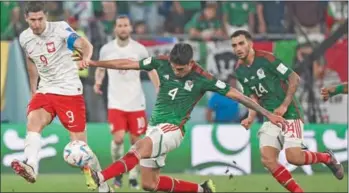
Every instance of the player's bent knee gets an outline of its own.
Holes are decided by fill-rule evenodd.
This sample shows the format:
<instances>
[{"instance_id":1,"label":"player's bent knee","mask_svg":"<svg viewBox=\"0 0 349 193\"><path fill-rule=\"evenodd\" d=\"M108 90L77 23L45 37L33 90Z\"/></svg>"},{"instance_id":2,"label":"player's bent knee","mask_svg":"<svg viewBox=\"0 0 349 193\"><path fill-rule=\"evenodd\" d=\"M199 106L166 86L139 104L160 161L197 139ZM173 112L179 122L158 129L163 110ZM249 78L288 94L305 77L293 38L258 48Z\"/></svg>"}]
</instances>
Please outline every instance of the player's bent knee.
<instances>
[{"instance_id":1,"label":"player's bent knee","mask_svg":"<svg viewBox=\"0 0 349 193\"><path fill-rule=\"evenodd\" d=\"M39 116L30 116L32 117L28 117L27 126L27 130L30 131L37 132L41 132L45 126L47 126L50 122L51 121L41 119Z\"/></svg>"},{"instance_id":2,"label":"player's bent knee","mask_svg":"<svg viewBox=\"0 0 349 193\"><path fill-rule=\"evenodd\" d=\"M28 131L39 132L41 132L44 127L48 125L52 121L52 117L50 113L43 109L38 109L30 112L27 117L28 121L27 122L27 127Z\"/></svg>"},{"instance_id":3,"label":"player's bent knee","mask_svg":"<svg viewBox=\"0 0 349 193\"><path fill-rule=\"evenodd\" d=\"M261 154L261 161L264 166L265 167L272 171L276 166L277 168L278 163L277 158L278 160L278 153L273 151L271 148L266 147L265 149L262 149Z\"/></svg>"},{"instance_id":4,"label":"player's bent knee","mask_svg":"<svg viewBox=\"0 0 349 193\"><path fill-rule=\"evenodd\" d=\"M295 165L300 166L304 164L304 159L303 152L298 148L288 148L288 150L287 148L285 152L286 156L286 159L288 163Z\"/></svg>"},{"instance_id":5,"label":"player's bent knee","mask_svg":"<svg viewBox=\"0 0 349 193\"><path fill-rule=\"evenodd\" d=\"M116 144L122 144L124 141L125 131L123 130L119 130L121 131L117 131L113 133L113 139Z\"/></svg>"},{"instance_id":6,"label":"player's bent knee","mask_svg":"<svg viewBox=\"0 0 349 193\"><path fill-rule=\"evenodd\" d=\"M265 167L269 169L270 170L271 170L278 165L277 159L273 158L265 157L262 156L261 161L264 166Z\"/></svg>"},{"instance_id":7,"label":"player's bent knee","mask_svg":"<svg viewBox=\"0 0 349 193\"><path fill-rule=\"evenodd\" d=\"M146 191L155 191L157 187L155 186L157 186L157 182L152 180L146 180L142 179L142 189Z\"/></svg>"},{"instance_id":8,"label":"player's bent knee","mask_svg":"<svg viewBox=\"0 0 349 193\"><path fill-rule=\"evenodd\" d=\"M131 146L130 151L137 151L137 152L143 159L150 158L152 153L152 142L150 138L148 137L146 137L138 141L133 145Z\"/></svg>"},{"instance_id":9,"label":"player's bent knee","mask_svg":"<svg viewBox=\"0 0 349 193\"><path fill-rule=\"evenodd\" d=\"M124 143L124 142L123 138L114 137L114 139L113 139L115 143L115 144L120 145Z\"/></svg>"}]
</instances>

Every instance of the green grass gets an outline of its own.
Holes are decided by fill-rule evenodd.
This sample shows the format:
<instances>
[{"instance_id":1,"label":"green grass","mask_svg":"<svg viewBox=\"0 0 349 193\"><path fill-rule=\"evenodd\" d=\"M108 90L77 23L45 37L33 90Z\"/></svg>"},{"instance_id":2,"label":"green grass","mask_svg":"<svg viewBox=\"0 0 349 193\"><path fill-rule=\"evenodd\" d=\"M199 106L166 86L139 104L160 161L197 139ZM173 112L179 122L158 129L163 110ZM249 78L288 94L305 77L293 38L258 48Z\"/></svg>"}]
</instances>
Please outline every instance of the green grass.
<instances>
[{"instance_id":1,"label":"green grass","mask_svg":"<svg viewBox=\"0 0 349 193\"><path fill-rule=\"evenodd\" d=\"M34 184L29 184L20 177L13 174L1 174L1 192L87 192L87 189L84 183L84 179L83 175L73 174L43 174L39 176L38 181ZM230 179L226 176L203 176L183 174L170 174L170 175L179 179L188 180L199 183L210 178L215 182L218 192L286 192L270 175L264 174L257 174L245 176L237 176ZM341 181L336 180L333 175L329 174L317 174L312 176L300 175L294 175L294 177L301 186L306 192L348 192L348 180L347 176ZM116 192L133 192L135 191L128 188L128 181L126 175L124 178L124 188L116 190Z\"/></svg>"}]
</instances>

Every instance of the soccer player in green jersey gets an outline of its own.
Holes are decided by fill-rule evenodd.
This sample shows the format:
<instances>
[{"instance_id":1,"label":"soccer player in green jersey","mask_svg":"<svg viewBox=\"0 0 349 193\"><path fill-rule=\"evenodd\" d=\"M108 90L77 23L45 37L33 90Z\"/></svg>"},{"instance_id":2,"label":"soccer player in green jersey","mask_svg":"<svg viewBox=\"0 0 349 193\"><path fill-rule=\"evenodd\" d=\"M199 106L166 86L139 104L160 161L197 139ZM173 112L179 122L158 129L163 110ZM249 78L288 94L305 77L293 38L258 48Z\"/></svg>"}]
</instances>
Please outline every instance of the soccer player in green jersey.
<instances>
[{"instance_id":1,"label":"soccer player in green jersey","mask_svg":"<svg viewBox=\"0 0 349 193\"><path fill-rule=\"evenodd\" d=\"M166 154L179 146L183 139L185 131L185 124L190 117L190 114L196 104L206 91L211 91L216 92L236 100L244 105L261 113L269 119L273 124L283 124L286 120L281 117L271 113L260 106L248 97L221 81L216 79L205 71L197 64L193 60L193 48L188 44L184 44L180 43L175 45L170 53L170 57L163 57L159 58L151 57L139 61L133 61L124 59L105 61L90 61L90 66L94 66L117 69L137 69L150 71L156 68L160 81L160 87L156 103L149 124L145 137L134 144L126 155L101 172L96 172L87 167L84 171L89 189L95 189L99 184L128 171L140 163L141 169L142 186L144 190L152 191L175 192L215 192L215 187L213 181L209 180L200 185L195 183L185 181L171 178L171 177L160 175L160 168L165 166L165 162Z\"/></svg>"},{"instance_id":2,"label":"soccer player in green jersey","mask_svg":"<svg viewBox=\"0 0 349 193\"><path fill-rule=\"evenodd\" d=\"M326 101L331 97L339 94L348 94L348 82L344 82L344 83L334 86L328 87L323 88L321 91L322 98L325 102Z\"/></svg>"},{"instance_id":3,"label":"soccer player in green jersey","mask_svg":"<svg viewBox=\"0 0 349 193\"><path fill-rule=\"evenodd\" d=\"M292 164L299 166L311 164L322 163L327 165L338 179L342 179L344 174L343 167L335 158L332 152L328 150L323 153L317 152L303 151L301 147L303 140L303 120L302 109L298 102L294 97L294 93L296 92L300 79L298 75L270 53L263 51L253 49L252 38L248 31L240 30L233 33L231 37L233 51L238 56L239 60L235 69L236 76L243 88L243 92L269 111L284 117L288 122L287 128L283 129L271 123L267 120L264 122L259 131L261 158L263 164L272 174L276 180L288 190L292 192L304 192L295 181L288 170L278 162L279 152L285 147L287 161ZM248 130L256 115L256 112L250 108L248 117L240 123Z\"/></svg>"}]
</instances>

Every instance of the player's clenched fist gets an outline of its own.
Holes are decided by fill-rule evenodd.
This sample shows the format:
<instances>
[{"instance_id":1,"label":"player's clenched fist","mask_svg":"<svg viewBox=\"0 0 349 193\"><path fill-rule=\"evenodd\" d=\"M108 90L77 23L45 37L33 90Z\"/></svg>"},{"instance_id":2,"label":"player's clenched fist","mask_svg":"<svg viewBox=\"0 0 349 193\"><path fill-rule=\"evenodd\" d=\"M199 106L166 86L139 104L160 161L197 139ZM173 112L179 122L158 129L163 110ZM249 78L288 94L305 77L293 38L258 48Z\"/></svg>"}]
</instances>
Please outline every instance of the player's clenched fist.
<instances>
[{"instance_id":1,"label":"player's clenched fist","mask_svg":"<svg viewBox=\"0 0 349 193\"><path fill-rule=\"evenodd\" d=\"M327 101L329 99L331 91L332 92L334 92L334 88L322 88L321 90L321 94L323 101Z\"/></svg>"},{"instance_id":2,"label":"player's clenched fist","mask_svg":"<svg viewBox=\"0 0 349 193\"><path fill-rule=\"evenodd\" d=\"M89 60L85 59L83 60L82 60L78 62L79 68L81 70L89 67Z\"/></svg>"},{"instance_id":3,"label":"player's clenched fist","mask_svg":"<svg viewBox=\"0 0 349 193\"><path fill-rule=\"evenodd\" d=\"M250 118L247 118L241 121L241 125L247 130L250 128L253 122L254 121Z\"/></svg>"}]
</instances>

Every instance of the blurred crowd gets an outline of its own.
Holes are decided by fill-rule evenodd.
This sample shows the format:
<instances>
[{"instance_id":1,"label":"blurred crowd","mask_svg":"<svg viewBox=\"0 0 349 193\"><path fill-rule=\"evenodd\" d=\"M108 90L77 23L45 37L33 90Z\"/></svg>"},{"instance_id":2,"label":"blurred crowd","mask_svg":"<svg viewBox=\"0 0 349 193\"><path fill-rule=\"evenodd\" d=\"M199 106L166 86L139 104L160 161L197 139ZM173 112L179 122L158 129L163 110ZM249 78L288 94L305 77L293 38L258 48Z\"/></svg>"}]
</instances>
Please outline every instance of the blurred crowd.
<instances>
[{"instance_id":1,"label":"blurred crowd","mask_svg":"<svg viewBox=\"0 0 349 193\"><path fill-rule=\"evenodd\" d=\"M321 40L323 34L327 34L334 30L348 18L348 1L296 1L292 2L280 1L244 1L135 1L52 1L47 3L47 8L49 15L49 20L53 21L66 20L71 26L91 39L105 38L109 39L113 37L113 27L115 22L115 18L119 15L128 15L131 19L134 26L134 34L141 35L163 35L186 34L193 38L198 38L206 40L211 40L217 38L226 38L237 29L245 29L255 34L277 34L294 33L300 37L307 33L311 39ZM23 10L26 2L20 1L1 1L1 40L8 40L17 36L26 26Z\"/></svg>"}]
</instances>

